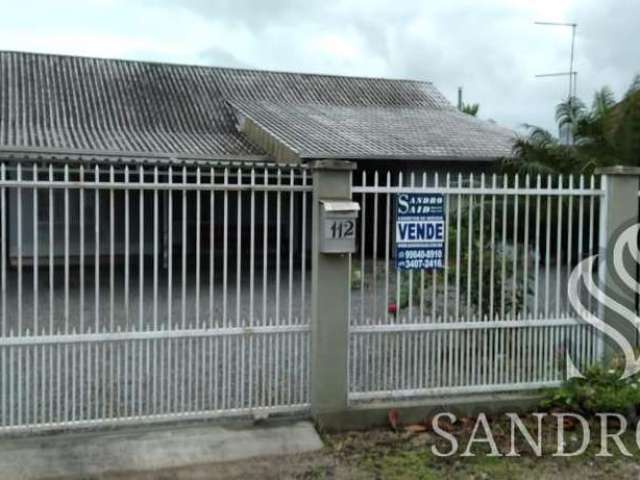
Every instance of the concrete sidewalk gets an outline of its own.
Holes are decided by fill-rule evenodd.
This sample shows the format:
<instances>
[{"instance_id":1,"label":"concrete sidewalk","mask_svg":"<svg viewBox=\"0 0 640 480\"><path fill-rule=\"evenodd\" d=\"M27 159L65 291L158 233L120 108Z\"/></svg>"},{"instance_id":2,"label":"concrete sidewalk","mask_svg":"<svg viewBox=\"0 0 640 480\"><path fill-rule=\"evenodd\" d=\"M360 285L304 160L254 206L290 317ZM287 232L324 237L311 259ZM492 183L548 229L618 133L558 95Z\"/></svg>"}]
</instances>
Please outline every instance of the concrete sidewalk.
<instances>
[{"instance_id":1,"label":"concrete sidewalk","mask_svg":"<svg viewBox=\"0 0 640 480\"><path fill-rule=\"evenodd\" d=\"M310 422L299 421L295 423L260 427L244 425L238 426L203 425L140 428L115 432L72 433L59 435L0 440L0 479L36 479L85 477L91 475L124 472L140 472L266 456L296 454L319 450L324 445Z\"/></svg>"}]
</instances>

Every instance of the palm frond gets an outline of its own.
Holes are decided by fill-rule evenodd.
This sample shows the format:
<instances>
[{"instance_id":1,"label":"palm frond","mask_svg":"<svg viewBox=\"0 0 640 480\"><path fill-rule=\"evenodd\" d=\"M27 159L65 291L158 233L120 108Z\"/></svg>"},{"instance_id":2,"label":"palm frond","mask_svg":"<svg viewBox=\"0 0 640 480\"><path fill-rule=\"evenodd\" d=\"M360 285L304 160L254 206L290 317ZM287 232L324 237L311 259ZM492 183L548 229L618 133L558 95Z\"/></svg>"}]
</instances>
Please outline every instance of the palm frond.
<instances>
[{"instance_id":1,"label":"palm frond","mask_svg":"<svg viewBox=\"0 0 640 480\"><path fill-rule=\"evenodd\" d=\"M635 74L634 78L625 95L625 99L631 96L637 92L640 91L640 74Z\"/></svg>"},{"instance_id":2,"label":"palm frond","mask_svg":"<svg viewBox=\"0 0 640 480\"><path fill-rule=\"evenodd\" d=\"M607 115L616 104L615 96L612 90L609 86L605 86L595 92L592 104L590 115L596 118L602 118Z\"/></svg>"},{"instance_id":3,"label":"palm frond","mask_svg":"<svg viewBox=\"0 0 640 480\"><path fill-rule=\"evenodd\" d=\"M584 102L577 97L572 96L567 98L567 99L556 106L556 120L560 128L567 126L573 128L578 121L586 115L586 108Z\"/></svg>"}]
</instances>

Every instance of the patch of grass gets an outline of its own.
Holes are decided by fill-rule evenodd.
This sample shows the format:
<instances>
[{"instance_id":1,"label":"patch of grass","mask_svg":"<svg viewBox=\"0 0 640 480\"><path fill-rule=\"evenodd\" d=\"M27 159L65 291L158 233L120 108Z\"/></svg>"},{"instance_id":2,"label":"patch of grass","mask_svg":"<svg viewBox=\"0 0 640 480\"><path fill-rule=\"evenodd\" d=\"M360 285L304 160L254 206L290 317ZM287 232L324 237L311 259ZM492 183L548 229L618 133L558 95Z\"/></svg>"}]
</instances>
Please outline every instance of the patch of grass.
<instances>
[{"instance_id":1,"label":"patch of grass","mask_svg":"<svg viewBox=\"0 0 640 480\"><path fill-rule=\"evenodd\" d=\"M515 458L491 457L480 455L473 457L461 457L457 455L450 457L437 457L428 449L407 449L398 448L382 453L373 451L358 462L358 466L370 473L372 478L395 480L415 479L417 478L426 480L448 478L501 479L526 478L532 469L531 459L525 458Z\"/></svg>"},{"instance_id":2,"label":"patch of grass","mask_svg":"<svg viewBox=\"0 0 640 480\"><path fill-rule=\"evenodd\" d=\"M374 478L378 478L404 480L414 479L418 478L428 480L440 478L440 474L430 461L430 455L423 451L409 451L397 450L380 456L369 456L360 462L360 466L370 472Z\"/></svg>"},{"instance_id":3,"label":"patch of grass","mask_svg":"<svg viewBox=\"0 0 640 480\"><path fill-rule=\"evenodd\" d=\"M476 443L472 449L473 457L460 456L468 443L470 431L462 427L453 432L460 446L456 455L440 458L430 450L435 443L441 451L447 451L450 444L431 433L410 434L402 431L375 430L327 436L329 448L339 464L348 465L353 471L364 472L365 478L400 480L417 478L426 480L437 479L455 480L460 479L532 479L539 480L555 478L582 480L610 477L614 475L619 478L639 478L640 468L637 461L640 456L640 452L635 443L635 425L629 427L622 440L633 457L623 456L611 439L608 443L612 457L595 457L600 450L600 426L598 421L590 422L591 440L585 453L575 457L555 457L557 428L554 417L543 420L542 457L537 457L521 435L517 434L515 444L519 457L504 457L510 450L509 424L507 418L499 417L490 422L498 450L504 456L488 457L489 448L486 444ZM566 452L574 452L581 443L579 427L568 427L565 435ZM535 431L535 421L532 416L523 420L531 432ZM610 433L617 431L611 428Z\"/></svg>"},{"instance_id":4,"label":"patch of grass","mask_svg":"<svg viewBox=\"0 0 640 480\"><path fill-rule=\"evenodd\" d=\"M333 477L333 467L326 465L315 465L307 470L302 474L298 477L302 480L319 480Z\"/></svg>"}]
</instances>

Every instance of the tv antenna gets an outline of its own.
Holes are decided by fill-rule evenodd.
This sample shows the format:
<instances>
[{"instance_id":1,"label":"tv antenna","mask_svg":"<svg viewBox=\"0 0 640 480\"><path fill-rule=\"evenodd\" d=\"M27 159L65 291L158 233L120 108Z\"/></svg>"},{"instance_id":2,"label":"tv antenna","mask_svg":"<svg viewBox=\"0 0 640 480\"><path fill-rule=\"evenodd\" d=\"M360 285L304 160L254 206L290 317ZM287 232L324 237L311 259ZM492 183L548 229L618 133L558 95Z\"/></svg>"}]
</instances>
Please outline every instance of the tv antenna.
<instances>
[{"instance_id":1,"label":"tv antenna","mask_svg":"<svg viewBox=\"0 0 640 480\"><path fill-rule=\"evenodd\" d=\"M555 77L568 76L569 80L568 99L570 108L573 100L577 95L577 71L574 70L574 62L575 40L577 26L577 23L563 22L548 22L536 21L535 24L543 26L566 27L571 28L571 42L570 55L569 70L565 72L559 72L547 73L535 75L536 78L551 77ZM567 136L570 143L573 143L572 135L568 132Z\"/></svg>"}]
</instances>

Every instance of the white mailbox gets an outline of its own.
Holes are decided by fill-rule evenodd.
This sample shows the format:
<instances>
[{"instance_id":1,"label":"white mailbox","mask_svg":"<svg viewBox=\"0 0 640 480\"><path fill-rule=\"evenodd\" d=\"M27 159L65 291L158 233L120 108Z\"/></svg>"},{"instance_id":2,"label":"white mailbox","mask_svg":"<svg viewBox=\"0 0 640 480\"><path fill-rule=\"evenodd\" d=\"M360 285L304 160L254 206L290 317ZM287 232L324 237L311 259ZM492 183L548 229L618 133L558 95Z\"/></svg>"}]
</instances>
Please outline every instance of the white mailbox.
<instances>
[{"instance_id":1,"label":"white mailbox","mask_svg":"<svg viewBox=\"0 0 640 480\"><path fill-rule=\"evenodd\" d=\"M345 200L320 200L320 252L325 253L352 253L356 251L356 221L360 208L359 203Z\"/></svg>"}]
</instances>

